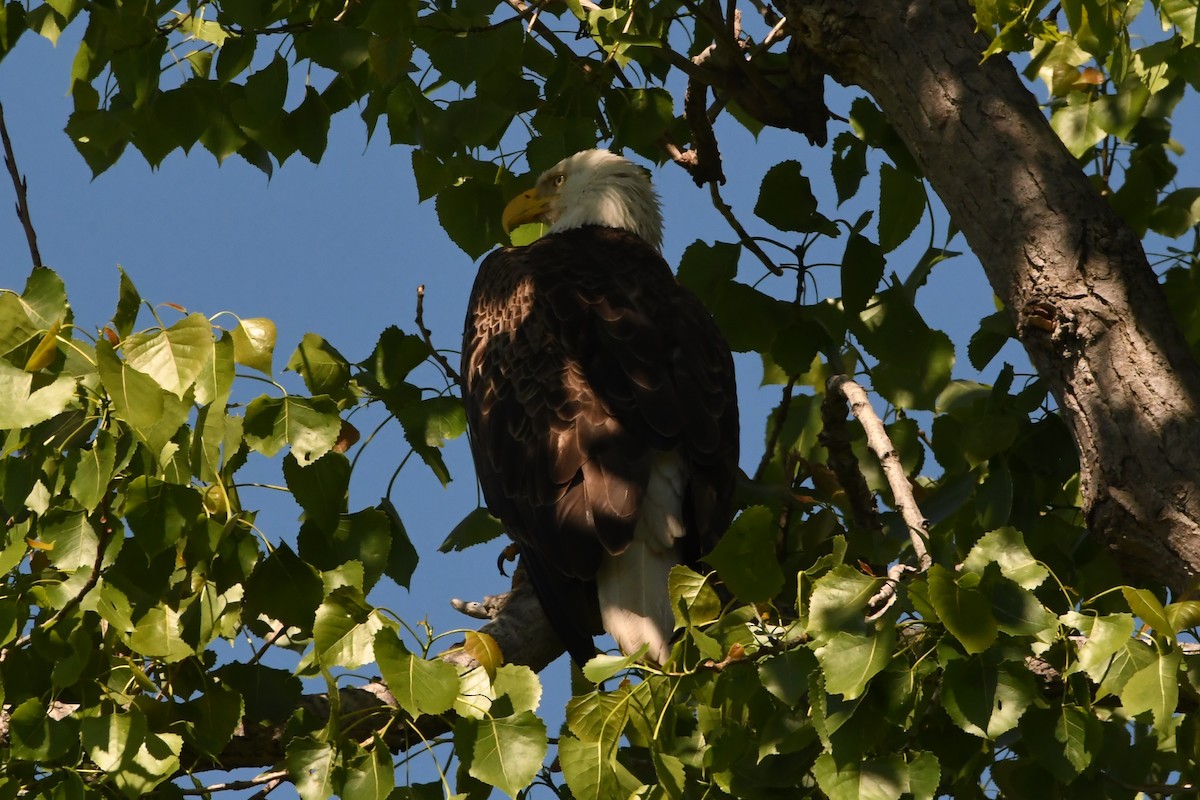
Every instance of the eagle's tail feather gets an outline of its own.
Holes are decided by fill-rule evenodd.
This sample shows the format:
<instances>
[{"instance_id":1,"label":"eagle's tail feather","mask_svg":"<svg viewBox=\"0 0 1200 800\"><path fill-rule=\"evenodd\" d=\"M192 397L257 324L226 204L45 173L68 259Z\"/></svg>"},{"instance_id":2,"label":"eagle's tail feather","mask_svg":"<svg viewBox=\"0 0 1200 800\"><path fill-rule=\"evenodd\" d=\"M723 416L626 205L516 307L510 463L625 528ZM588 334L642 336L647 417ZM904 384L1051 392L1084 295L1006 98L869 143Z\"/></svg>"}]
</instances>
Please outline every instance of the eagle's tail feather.
<instances>
[{"instance_id":1,"label":"eagle's tail feather","mask_svg":"<svg viewBox=\"0 0 1200 800\"><path fill-rule=\"evenodd\" d=\"M632 653L645 644L649 645L647 657L660 664L665 663L669 654L674 625L667 587L670 569L680 561L673 548L665 551L640 540L635 540L621 555L607 557L597 577L597 586L602 620L605 630L611 634L623 652Z\"/></svg>"},{"instance_id":2,"label":"eagle's tail feather","mask_svg":"<svg viewBox=\"0 0 1200 800\"><path fill-rule=\"evenodd\" d=\"M656 456L647 485L633 539L623 553L607 556L597 576L597 587L603 625L624 653L632 653L645 644L649 645L647 656L661 665L668 659L674 627L674 616L670 605L668 582L671 568L682 562L676 543L685 533L681 519L681 510L684 478L680 460L675 453L661 453Z\"/></svg>"}]
</instances>

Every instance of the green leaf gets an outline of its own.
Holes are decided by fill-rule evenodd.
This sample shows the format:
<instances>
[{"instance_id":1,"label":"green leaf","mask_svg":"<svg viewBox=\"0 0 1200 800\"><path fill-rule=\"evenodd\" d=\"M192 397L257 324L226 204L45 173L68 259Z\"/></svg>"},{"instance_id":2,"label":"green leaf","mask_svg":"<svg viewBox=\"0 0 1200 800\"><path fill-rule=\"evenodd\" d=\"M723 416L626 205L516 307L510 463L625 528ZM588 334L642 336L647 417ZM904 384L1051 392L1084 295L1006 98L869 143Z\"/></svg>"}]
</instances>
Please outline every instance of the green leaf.
<instances>
[{"instance_id":1,"label":"green leaf","mask_svg":"<svg viewBox=\"0 0 1200 800\"><path fill-rule=\"evenodd\" d=\"M134 432L149 448L155 458L162 459L169 441L185 422L190 411L190 405L161 388L156 381L121 361L107 340L100 339L96 347L98 373L112 402L116 416L127 423Z\"/></svg>"},{"instance_id":2,"label":"green leaf","mask_svg":"<svg viewBox=\"0 0 1200 800\"><path fill-rule=\"evenodd\" d=\"M146 735L145 716L136 710L131 713L108 714L103 716L81 719L80 733L82 746L90 759L102 771L108 773L118 772L132 762Z\"/></svg>"},{"instance_id":3,"label":"green leaf","mask_svg":"<svg viewBox=\"0 0 1200 800\"><path fill-rule=\"evenodd\" d=\"M93 511L103 498L107 490L115 469L116 446L112 437L108 432L103 430L98 432L90 447L73 450L67 455L67 465L70 495L88 512Z\"/></svg>"},{"instance_id":4,"label":"green leaf","mask_svg":"<svg viewBox=\"0 0 1200 800\"><path fill-rule=\"evenodd\" d=\"M1114 654L1096 692L1097 701L1114 694L1119 696L1132 676L1158 663L1159 655L1153 646L1139 639L1126 639ZM1148 676L1142 680L1149 680Z\"/></svg>"},{"instance_id":5,"label":"green leaf","mask_svg":"<svg viewBox=\"0 0 1200 800\"><path fill-rule=\"evenodd\" d=\"M945 666L942 688L943 705L953 721L967 733L993 741L1016 726L1027 708L1033 703L1036 693L1032 677L1022 664L997 660L998 654L988 653L954 660Z\"/></svg>"},{"instance_id":6,"label":"green leaf","mask_svg":"<svg viewBox=\"0 0 1200 800\"><path fill-rule=\"evenodd\" d=\"M36 762L43 765L56 763L65 758L78 741L80 721L72 716L61 720L54 720L48 716L46 707L35 697L23 702L12 710L9 720L10 754L13 759Z\"/></svg>"},{"instance_id":7,"label":"green leaf","mask_svg":"<svg viewBox=\"0 0 1200 800\"><path fill-rule=\"evenodd\" d=\"M253 60L257 41L257 36L250 34L245 34L240 36L230 36L222 43L217 57L216 70L216 77L220 84L227 83L249 68Z\"/></svg>"},{"instance_id":8,"label":"green leaf","mask_svg":"<svg viewBox=\"0 0 1200 800\"><path fill-rule=\"evenodd\" d=\"M375 635L374 650L382 676L401 707L414 719L423 714L439 715L450 710L459 692L460 684L457 670L453 665L439 659L428 660L410 653L391 628L383 628Z\"/></svg>"},{"instance_id":9,"label":"green leaf","mask_svg":"<svg viewBox=\"0 0 1200 800\"><path fill-rule=\"evenodd\" d=\"M741 245L718 242L710 244L698 239L686 248L680 261L678 269L679 282L697 294L702 300L709 302L722 288L736 277L738 262L741 251Z\"/></svg>"},{"instance_id":10,"label":"green leaf","mask_svg":"<svg viewBox=\"0 0 1200 800\"><path fill-rule=\"evenodd\" d=\"M324 597L324 588L320 577L312 567L298 558L293 550L286 543L282 543L254 569L247 582L245 604L245 619L250 620L261 614L289 626L293 626L305 631L311 630L317 608Z\"/></svg>"},{"instance_id":11,"label":"green leaf","mask_svg":"<svg viewBox=\"0 0 1200 800\"><path fill-rule=\"evenodd\" d=\"M288 488L295 500L305 512L305 519L323 530L331 532L337 529L340 515L346 511L346 507L351 468L349 459L342 453L330 451L306 466L302 466L291 453L283 459L283 473Z\"/></svg>"},{"instance_id":12,"label":"green leaf","mask_svg":"<svg viewBox=\"0 0 1200 800\"><path fill-rule=\"evenodd\" d=\"M383 498L377 508L387 516L391 541L385 574L402 587L409 588L411 578L419 560L418 554L395 508L389 499Z\"/></svg>"},{"instance_id":13,"label":"green leaf","mask_svg":"<svg viewBox=\"0 0 1200 800\"><path fill-rule=\"evenodd\" d=\"M386 392L409 386L405 380L409 373L430 357L430 349L421 337L405 333L395 326L390 326L382 332L371 355L361 365L368 375L369 382L380 391Z\"/></svg>"},{"instance_id":14,"label":"green leaf","mask_svg":"<svg viewBox=\"0 0 1200 800\"><path fill-rule=\"evenodd\" d=\"M611 756L609 746L602 742L585 742L565 735L559 739L559 760L564 777L576 800L626 800L642 783Z\"/></svg>"},{"instance_id":15,"label":"green leaf","mask_svg":"<svg viewBox=\"0 0 1200 800\"><path fill-rule=\"evenodd\" d=\"M990 601L983 593L973 588L965 588L958 583L950 572L939 565L934 565L928 572L929 597L940 619L950 633L958 639L968 653L980 653L990 648L998 633L998 624L992 613Z\"/></svg>"},{"instance_id":16,"label":"green leaf","mask_svg":"<svg viewBox=\"0 0 1200 800\"><path fill-rule=\"evenodd\" d=\"M30 320L40 329L49 329L56 323L62 322L68 314L68 307L65 286L60 276L50 268L40 266L33 269L28 277L23 291L20 297L20 305Z\"/></svg>"},{"instance_id":17,"label":"green leaf","mask_svg":"<svg viewBox=\"0 0 1200 800\"><path fill-rule=\"evenodd\" d=\"M879 590L884 582L880 579L870 577L847 565L838 565L815 582L808 604L808 630L819 638L827 634L839 631L864 632L868 626L864 618L867 603Z\"/></svg>"},{"instance_id":18,"label":"green leaf","mask_svg":"<svg viewBox=\"0 0 1200 800\"><path fill-rule=\"evenodd\" d=\"M1090 615L1073 611L1061 616L1061 620L1066 624L1077 628L1087 636L1087 640L1078 646L1078 667L1083 670L1097 683L1103 680L1113 656L1129 642L1134 628L1134 618L1131 614Z\"/></svg>"},{"instance_id":19,"label":"green leaf","mask_svg":"<svg viewBox=\"0 0 1200 800\"><path fill-rule=\"evenodd\" d=\"M343 800L387 800L395 787L395 770L390 750L379 734L374 734L371 748L360 756L351 760L347 766L345 782L338 794Z\"/></svg>"},{"instance_id":20,"label":"green leaf","mask_svg":"<svg viewBox=\"0 0 1200 800\"><path fill-rule=\"evenodd\" d=\"M1050 122L1053 129L1073 156L1080 158L1105 137L1105 132L1101 126L1096 113L1097 107L1089 98L1081 93L1073 93L1070 105L1059 107L1053 111Z\"/></svg>"},{"instance_id":21,"label":"green leaf","mask_svg":"<svg viewBox=\"0 0 1200 800\"><path fill-rule=\"evenodd\" d=\"M301 342L287 363L286 368L301 375L311 395L328 395L341 403L343 407L353 402L354 396L348 384L350 376L350 366L348 361L330 344L322 337L312 333L306 333Z\"/></svg>"},{"instance_id":22,"label":"green leaf","mask_svg":"<svg viewBox=\"0 0 1200 800\"><path fill-rule=\"evenodd\" d=\"M267 375L271 375L273 351L276 341L277 331L275 323L267 318L246 318L239 320L239 324L232 332L234 347L234 358L236 363L259 371Z\"/></svg>"},{"instance_id":23,"label":"green leaf","mask_svg":"<svg viewBox=\"0 0 1200 800\"><path fill-rule=\"evenodd\" d=\"M1049 571L1033 557L1026 546L1021 532L1011 527L1004 527L985 534L974 545L962 564L964 569L982 574L988 563L996 563L1004 576L1026 589L1032 590L1040 586L1049 575Z\"/></svg>"},{"instance_id":24,"label":"green leaf","mask_svg":"<svg viewBox=\"0 0 1200 800\"><path fill-rule=\"evenodd\" d=\"M438 193L435 205L439 222L454 243L474 260L497 245L507 241L500 223L501 213L505 204L501 188L495 184L468 177L457 184L448 187Z\"/></svg>"},{"instance_id":25,"label":"green leaf","mask_svg":"<svg viewBox=\"0 0 1200 800\"><path fill-rule=\"evenodd\" d=\"M832 228L830 221L817 212L817 201L808 178L802 174L801 164L793 159L775 164L763 178L754 212L761 219L783 231L808 232L820 231L836 236L836 228Z\"/></svg>"},{"instance_id":26,"label":"green leaf","mask_svg":"<svg viewBox=\"0 0 1200 800\"><path fill-rule=\"evenodd\" d=\"M842 301L845 312L850 315L858 315L866 306L882 279L886 264L886 260L880 247L856 232L849 237L842 261L841 274Z\"/></svg>"},{"instance_id":27,"label":"green leaf","mask_svg":"<svg viewBox=\"0 0 1200 800\"><path fill-rule=\"evenodd\" d=\"M1179 633L1200 626L1200 601L1188 600L1169 604L1165 609L1166 616L1170 623L1172 632Z\"/></svg>"},{"instance_id":28,"label":"green leaf","mask_svg":"<svg viewBox=\"0 0 1200 800\"><path fill-rule=\"evenodd\" d=\"M143 615L136 619L133 630L127 635L122 635L123 641L134 651L144 656L160 659L170 665L196 655L195 651L184 639L180 613L169 606L161 603L145 611Z\"/></svg>"},{"instance_id":29,"label":"green leaf","mask_svg":"<svg viewBox=\"0 0 1200 800\"><path fill-rule=\"evenodd\" d=\"M608 96L607 109L612 126L614 150L628 147L646 158L656 158L658 154L658 140L674 122L674 102L669 92L661 87L647 88L621 88L613 90Z\"/></svg>"},{"instance_id":30,"label":"green leaf","mask_svg":"<svg viewBox=\"0 0 1200 800\"><path fill-rule=\"evenodd\" d=\"M934 800L940 783L941 769L937 756L930 752L920 752L915 755L908 765L909 781L909 791L913 796L915 800Z\"/></svg>"},{"instance_id":31,"label":"green leaf","mask_svg":"<svg viewBox=\"0 0 1200 800\"><path fill-rule=\"evenodd\" d=\"M140 476L130 481L125 492L125 503L123 511L135 540L150 557L172 546L194 526L204 509L201 495L192 487L169 483L152 477Z\"/></svg>"},{"instance_id":32,"label":"green leaf","mask_svg":"<svg viewBox=\"0 0 1200 800\"><path fill-rule=\"evenodd\" d=\"M1171 238L1180 238L1200 222L1200 188L1191 187L1176 190L1168 194L1151 211L1148 224L1155 232Z\"/></svg>"},{"instance_id":33,"label":"green leaf","mask_svg":"<svg viewBox=\"0 0 1200 800\"><path fill-rule=\"evenodd\" d=\"M130 336L123 345L127 365L150 377L161 387L181 399L196 380L208 359L212 358L213 336L211 323L202 314L191 314L166 330Z\"/></svg>"},{"instance_id":34,"label":"green leaf","mask_svg":"<svg viewBox=\"0 0 1200 800\"><path fill-rule=\"evenodd\" d=\"M1190 0L1160 0L1159 7L1163 16L1172 24L1178 28L1184 43L1189 45L1195 43L1200 37L1200 18L1196 4Z\"/></svg>"},{"instance_id":35,"label":"green leaf","mask_svg":"<svg viewBox=\"0 0 1200 800\"><path fill-rule=\"evenodd\" d=\"M1070 784L1091 762L1095 753L1100 750L1102 735L1099 721L1083 708L1069 705L1061 705L1045 709L1030 708L1020 722L1020 733L1029 746L1028 751L1062 784Z\"/></svg>"},{"instance_id":36,"label":"green leaf","mask_svg":"<svg viewBox=\"0 0 1200 800\"><path fill-rule=\"evenodd\" d=\"M978 330L971 336L968 346L968 358L971 364L976 370L981 371L987 366L1009 340L1017 338L1015 328L1007 311L1002 310L981 319Z\"/></svg>"},{"instance_id":37,"label":"green leaf","mask_svg":"<svg viewBox=\"0 0 1200 800\"><path fill-rule=\"evenodd\" d=\"M542 686L533 670L524 665L514 664L504 664L497 669L493 685L497 698L506 697L513 713L525 711L533 712L537 710L542 694Z\"/></svg>"},{"instance_id":38,"label":"green leaf","mask_svg":"<svg viewBox=\"0 0 1200 800\"><path fill-rule=\"evenodd\" d=\"M832 800L897 800L908 790L908 771L901 756L891 756L839 766L833 755L825 753L818 757L813 766L813 775L822 791Z\"/></svg>"},{"instance_id":39,"label":"green leaf","mask_svg":"<svg viewBox=\"0 0 1200 800\"><path fill-rule=\"evenodd\" d=\"M190 746L202 753L217 756L229 742L242 719L244 709L242 695L234 689L217 684L205 686L201 695L185 704L185 716L191 723L184 732Z\"/></svg>"},{"instance_id":40,"label":"green leaf","mask_svg":"<svg viewBox=\"0 0 1200 800\"><path fill-rule=\"evenodd\" d=\"M99 539L94 529L83 512L68 512L61 508L52 508L38 523L38 540L53 546L46 554L54 565L60 569L70 571L85 567L90 568L95 565L97 556Z\"/></svg>"},{"instance_id":41,"label":"green leaf","mask_svg":"<svg viewBox=\"0 0 1200 800\"><path fill-rule=\"evenodd\" d=\"M542 766L547 750L547 738L545 724L530 711L523 711L509 717L480 719L462 718L456 727L455 740L469 742L471 757L463 761L469 765L469 773L477 779L496 787L513 797L530 784Z\"/></svg>"},{"instance_id":42,"label":"green leaf","mask_svg":"<svg viewBox=\"0 0 1200 800\"><path fill-rule=\"evenodd\" d=\"M867 174L866 155L867 148L865 143L851 132L845 131L836 136L833 143L834 154L831 169L839 206L857 193L862 179Z\"/></svg>"},{"instance_id":43,"label":"green leaf","mask_svg":"<svg viewBox=\"0 0 1200 800\"><path fill-rule=\"evenodd\" d=\"M288 114L285 130L302 155L315 164L319 164L328 143L331 113L320 93L313 86L307 86L305 92L305 98L297 108Z\"/></svg>"},{"instance_id":44,"label":"green leaf","mask_svg":"<svg viewBox=\"0 0 1200 800\"><path fill-rule=\"evenodd\" d=\"M1183 662L1182 653L1175 648L1166 652L1158 652L1152 661L1139 669L1130 676L1119 693L1124 710L1131 718L1150 710L1153 716L1155 729L1162 735L1167 735L1171 729L1170 723L1177 707L1179 696L1180 668Z\"/></svg>"},{"instance_id":45,"label":"green leaf","mask_svg":"<svg viewBox=\"0 0 1200 800\"><path fill-rule=\"evenodd\" d=\"M808 676L818 666L811 651L802 647L798 647L760 661L758 667L759 675L764 688L790 708L795 708L808 691Z\"/></svg>"},{"instance_id":46,"label":"green leaf","mask_svg":"<svg viewBox=\"0 0 1200 800\"><path fill-rule=\"evenodd\" d=\"M491 541L505 533L501 522L490 514L486 508L479 507L469 512L454 528L437 549L444 553L464 550L469 547Z\"/></svg>"},{"instance_id":47,"label":"green leaf","mask_svg":"<svg viewBox=\"0 0 1200 800\"><path fill-rule=\"evenodd\" d=\"M589 660L582 669L585 677L593 684L599 684L628 669L639 661L645 654L647 647L643 646L633 653L616 655L604 654L598 654Z\"/></svg>"},{"instance_id":48,"label":"green leaf","mask_svg":"<svg viewBox=\"0 0 1200 800\"><path fill-rule=\"evenodd\" d=\"M336 72L350 72L365 62L368 57L368 32L359 28L341 24L316 23L309 29L295 35L297 55Z\"/></svg>"},{"instance_id":49,"label":"green leaf","mask_svg":"<svg viewBox=\"0 0 1200 800\"><path fill-rule=\"evenodd\" d=\"M331 450L341 429L341 422L335 403L327 397L303 398L289 395L278 399L263 395L250 403L247 408L243 426L246 443L268 457L274 456L285 444L291 446L292 454L301 466L307 466Z\"/></svg>"},{"instance_id":50,"label":"green leaf","mask_svg":"<svg viewBox=\"0 0 1200 800\"><path fill-rule=\"evenodd\" d=\"M740 600L747 602L762 602L772 599L782 589L784 579L775 550L775 516L766 506L754 506L744 510L733 522L728 531L705 560L716 569L727 586Z\"/></svg>"},{"instance_id":51,"label":"green leaf","mask_svg":"<svg viewBox=\"0 0 1200 800\"><path fill-rule=\"evenodd\" d=\"M466 418L461 399L449 396L438 396L407 405L397 410L396 415L404 430L405 437L414 450L431 469L444 486L452 479L439 451L446 440L458 437L466 431Z\"/></svg>"},{"instance_id":52,"label":"green leaf","mask_svg":"<svg viewBox=\"0 0 1200 800\"><path fill-rule=\"evenodd\" d=\"M668 581L668 591L677 628L705 625L719 618L722 604L721 600L712 584L711 575L701 575L683 565L676 565L670 569Z\"/></svg>"},{"instance_id":53,"label":"green leaf","mask_svg":"<svg viewBox=\"0 0 1200 800\"><path fill-rule=\"evenodd\" d=\"M952 368L955 362L953 344L944 333L929 328L913 305L910 297L902 289L890 288L876 295L876 301L856 319L850 318L852 331L868 351L880 361L872 373L874 389L894 404L906 408L933 409L939 395L949 382Z\"/></svg>"},{"instance_id":54,"label":"green leaf","mask_svg":"<svg viewBox=\"0 0 1200 800\"><path fill-rule=\"evenodd\" d=\"M325 800L334 794L333 780L337 757L332 743L320 742L308 736L296 736L289 741L286 747L285 764L297 792L303 800Z\"/></svg>"},{"instance_id":55,"label":"green leaf","mask_svg":"<svg viewBox=\"0 0 1200 800\"><path fill-rule=\"evenodd\" d=\"M908 239L924 215L927 201L923 182L908 171L898 169L885 162L880 166L880 186L879 245L883 253L889 253Z\"/></svg>"},{"instance_id":56,"label":"green leaf","mask_svg":"<svg viewBox=\"0 0 1200 800\"><path fill-rule=\"evenodd\" d=\"M1141 121L1143 113L1150 98L1150 91L1138 78L1131 78L1120 86L1116 94L1102 96L1095 99L1094 117L1098 125L1104 132L1128 141L1135 126Z\"/></svg>"},{"instance_id":57,"label":"green leaf","mask_svg":"<svg viewBox=\"0 0 1200 800\"><path fill-rule=\"evenodd\" d=\"M895 643L895 628L890 624L884 624L878 629L872 629L865 635L841 631L825 639L814 651L825 677L826 691L832 695L841 695L847 700L853 700L864 692L869 681L889 664Z\"/></svg>"},{"instance_id":58,"label":"green leaf","mask_svg":"<svg viewBox=\"0 0 1200 800\"><path fill-rule=\"evenodd\" d=\"M30 373L11 365L8 361L0 358L0 430L21 429L31 427L47 420L63 412L75 396L76 382L73 378L64 375L48 380L43 376Z\"/></svg>"},{"instance_id":59,"label":"green leaf","mask_svg":"<svg viewBox=\"0 0 1200 800\"><path fill-rule=\"evenodd\" d=\"M316 656L320 665L328 670L337 667L354 670L375 660L373 646L374 637L383 627L383 623L371 605L367 604L360 591L350 587L340 587L332 592L317 609L313 627L313 637Z\"/></svg>"},{"instance_id":60,"label":"green leaf","mask_svg":"<svg viewBox=\"0 0 1200 800\"><path fill-rule=\"evenodd\" d=\"M1125 586L1121 588L1122 594L1134 615L1141 618L1145 624L1155 631L1165 636L1174 636L1174 627L1167 618L1166 612L1162 604L1154 594L1148 590Z\"/></svg>"}]
</instances>

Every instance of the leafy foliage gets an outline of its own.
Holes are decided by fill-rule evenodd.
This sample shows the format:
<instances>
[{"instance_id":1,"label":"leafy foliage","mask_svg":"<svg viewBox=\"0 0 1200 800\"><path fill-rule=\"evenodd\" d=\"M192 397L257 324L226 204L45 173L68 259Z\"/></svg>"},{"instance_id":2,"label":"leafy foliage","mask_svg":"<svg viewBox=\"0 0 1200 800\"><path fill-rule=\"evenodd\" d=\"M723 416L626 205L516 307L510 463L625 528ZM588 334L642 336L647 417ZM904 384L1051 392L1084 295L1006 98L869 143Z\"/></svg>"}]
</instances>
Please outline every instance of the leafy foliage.
<instances>
[{"instance_id":1,"label":"leafy foliage","mask_svg":"<svg viewBox=\"0 0 1200 800\"><path fill-rule=\"evenodd\" d=\"M417 560L393 501L355 506L352 414L374 403L395 420L419 460L443 483L451 478L440 448L466 429L456 397L427 390L410 375L435 355L423 338L390 327L363 361L352 362L318 334L307 334L284 364L304 382L303 395L274 384L275 327L271 320L149 309L123 272L113 319L93 335L76 325L59 276L39 266L20 290L0 291L0 700L10 723L0 742L0 794L140 796L219 756L240 729L285 731L285 768L301 797L517 796L535 783L576 798L1055 796L1134 797L1136 787L1197 779L1196 650L1200 603L1118 583L1116 565L1084 529L1076 454L1042 382L992 363L1015 332L1005 309L983 319L965 351L921 314L920 291L933 269L954 256L913 158L872 102L858 97L833 145L834 209L796 160L784 160L762 175L753 239L695 242L683 256L679 278L706 302L734 349L761 358L765 383L781 398L766 419L744 420L744 433L764 440L764 458L740 488L741 513L703 574L677 567L670 583L679 634L670 663L656 670L629 656L598 656L582 672L556 738L538 716L542 685L528 668L505 663L493 639L471 633L465 646L482 666L464 674L430 655L433 641L369 600L384 577L407 587ZM75 107L66 131L96 174L112 167L131 144L151 164L198 143L220 161L236 154L268 173L296 154L320 161L334 114L356 106L369 132L409 146L420 199L434 199L445 232L472 258L501 242L500 205L531 176L513 174L517 150L530 174L602 139L658 162L663 144L690 138L671 70L725 33L691 3L540 5L543 28L484 0L163 4L51 2L0 9L0 58L29 30L54 41L69 23L87 25L69 84ZM1136 233L1178 239L1200 224L1200 189L1179 185L1170 113L1200 76L1195 3L976 2L990 57L1029 52L1027 79L1044 81L1051 125ZM934 567L903 582L884 614L874 608L889 567L911 557L908 533L859 425L849 425L849 444L885 510L865 522L830 467L821 413L827 376L857 373L885 403L886 428L926 516ZM363 737L336 705L320 720L301 701L301 676L330 682L373 663L392 690L397 714ZM442 716L452 736L427 745L453 749L458 775L398 790L388 729ZM304 516L295 536L260 530L241 497L258 462L274 457ZM1163 286L1192 350L1200 353L1200 261L1192 250L1167 245ZM457 551L499 535L498 521L475 508L441 546ZM814 267L836 264L839 299L812 296ZM779 53L761 49L746 64L780 81ZM913 264L902 247L929 223L929 246ZM229 661L216 646L244 638L262 647ZM841 220L835 211L867 196L874 211ZM756 133L763 122L734 101L730 116ZM291 654L291 672L263 665L265 652ZM992 383L956 378L968 361ZM552 31L566 27L582 32L570 43Z\"/></svg>"}]
</instances>

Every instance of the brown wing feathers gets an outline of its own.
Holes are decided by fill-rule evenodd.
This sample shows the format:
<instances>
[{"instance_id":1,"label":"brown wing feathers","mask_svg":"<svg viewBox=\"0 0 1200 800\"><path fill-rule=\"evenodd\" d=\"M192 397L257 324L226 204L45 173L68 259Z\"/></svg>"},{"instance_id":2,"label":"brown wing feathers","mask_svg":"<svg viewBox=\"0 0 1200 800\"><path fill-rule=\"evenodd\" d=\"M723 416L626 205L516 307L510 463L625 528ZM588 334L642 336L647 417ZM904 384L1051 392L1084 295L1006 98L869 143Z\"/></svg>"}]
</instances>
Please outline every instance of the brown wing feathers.
<instances>
[{"instance_id":1,"label":"brown wing feathers","mask_svg":"<svg viewBox=\"0 0 1200 800\"><path fill-rule=\"evenodd\" d=\"M528 247L499 250L483 261L472 295L464 335L463 362L464 390L477 469L487 503L521 547L528 572L550 619L577 662L591 657L596 616L593 580L604 552L620 553L631 540L655 451L680 450L690 474L684 511L688 530L686 550L693 560L710 548L728 524L730 495L737 458L737 413L731 359L710 317L696 298L680 288L659 254L631 233L609 228L585 227L548 236Z\"/></svg>"}]
</instances>

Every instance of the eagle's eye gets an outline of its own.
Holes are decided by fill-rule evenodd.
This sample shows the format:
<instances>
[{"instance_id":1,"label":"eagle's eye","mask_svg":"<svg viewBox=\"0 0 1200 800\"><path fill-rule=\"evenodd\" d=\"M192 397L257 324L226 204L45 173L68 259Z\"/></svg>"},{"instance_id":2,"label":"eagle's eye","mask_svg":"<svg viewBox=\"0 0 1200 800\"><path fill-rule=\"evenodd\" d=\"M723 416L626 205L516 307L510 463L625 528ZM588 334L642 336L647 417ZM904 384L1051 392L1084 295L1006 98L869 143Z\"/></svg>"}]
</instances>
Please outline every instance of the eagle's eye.
<instances>
[{"instance_id":1,"label":"eagle's eye","mask_svg":"<svg viewBox=\"0 0 1200 800\"><path fill-rule=\"evenodd\" d=\"M554 176L552 182L554 187L557 188L561 187L565 182L566 178L565 174L559 174Z\"/></svg>"}]
</instances>

